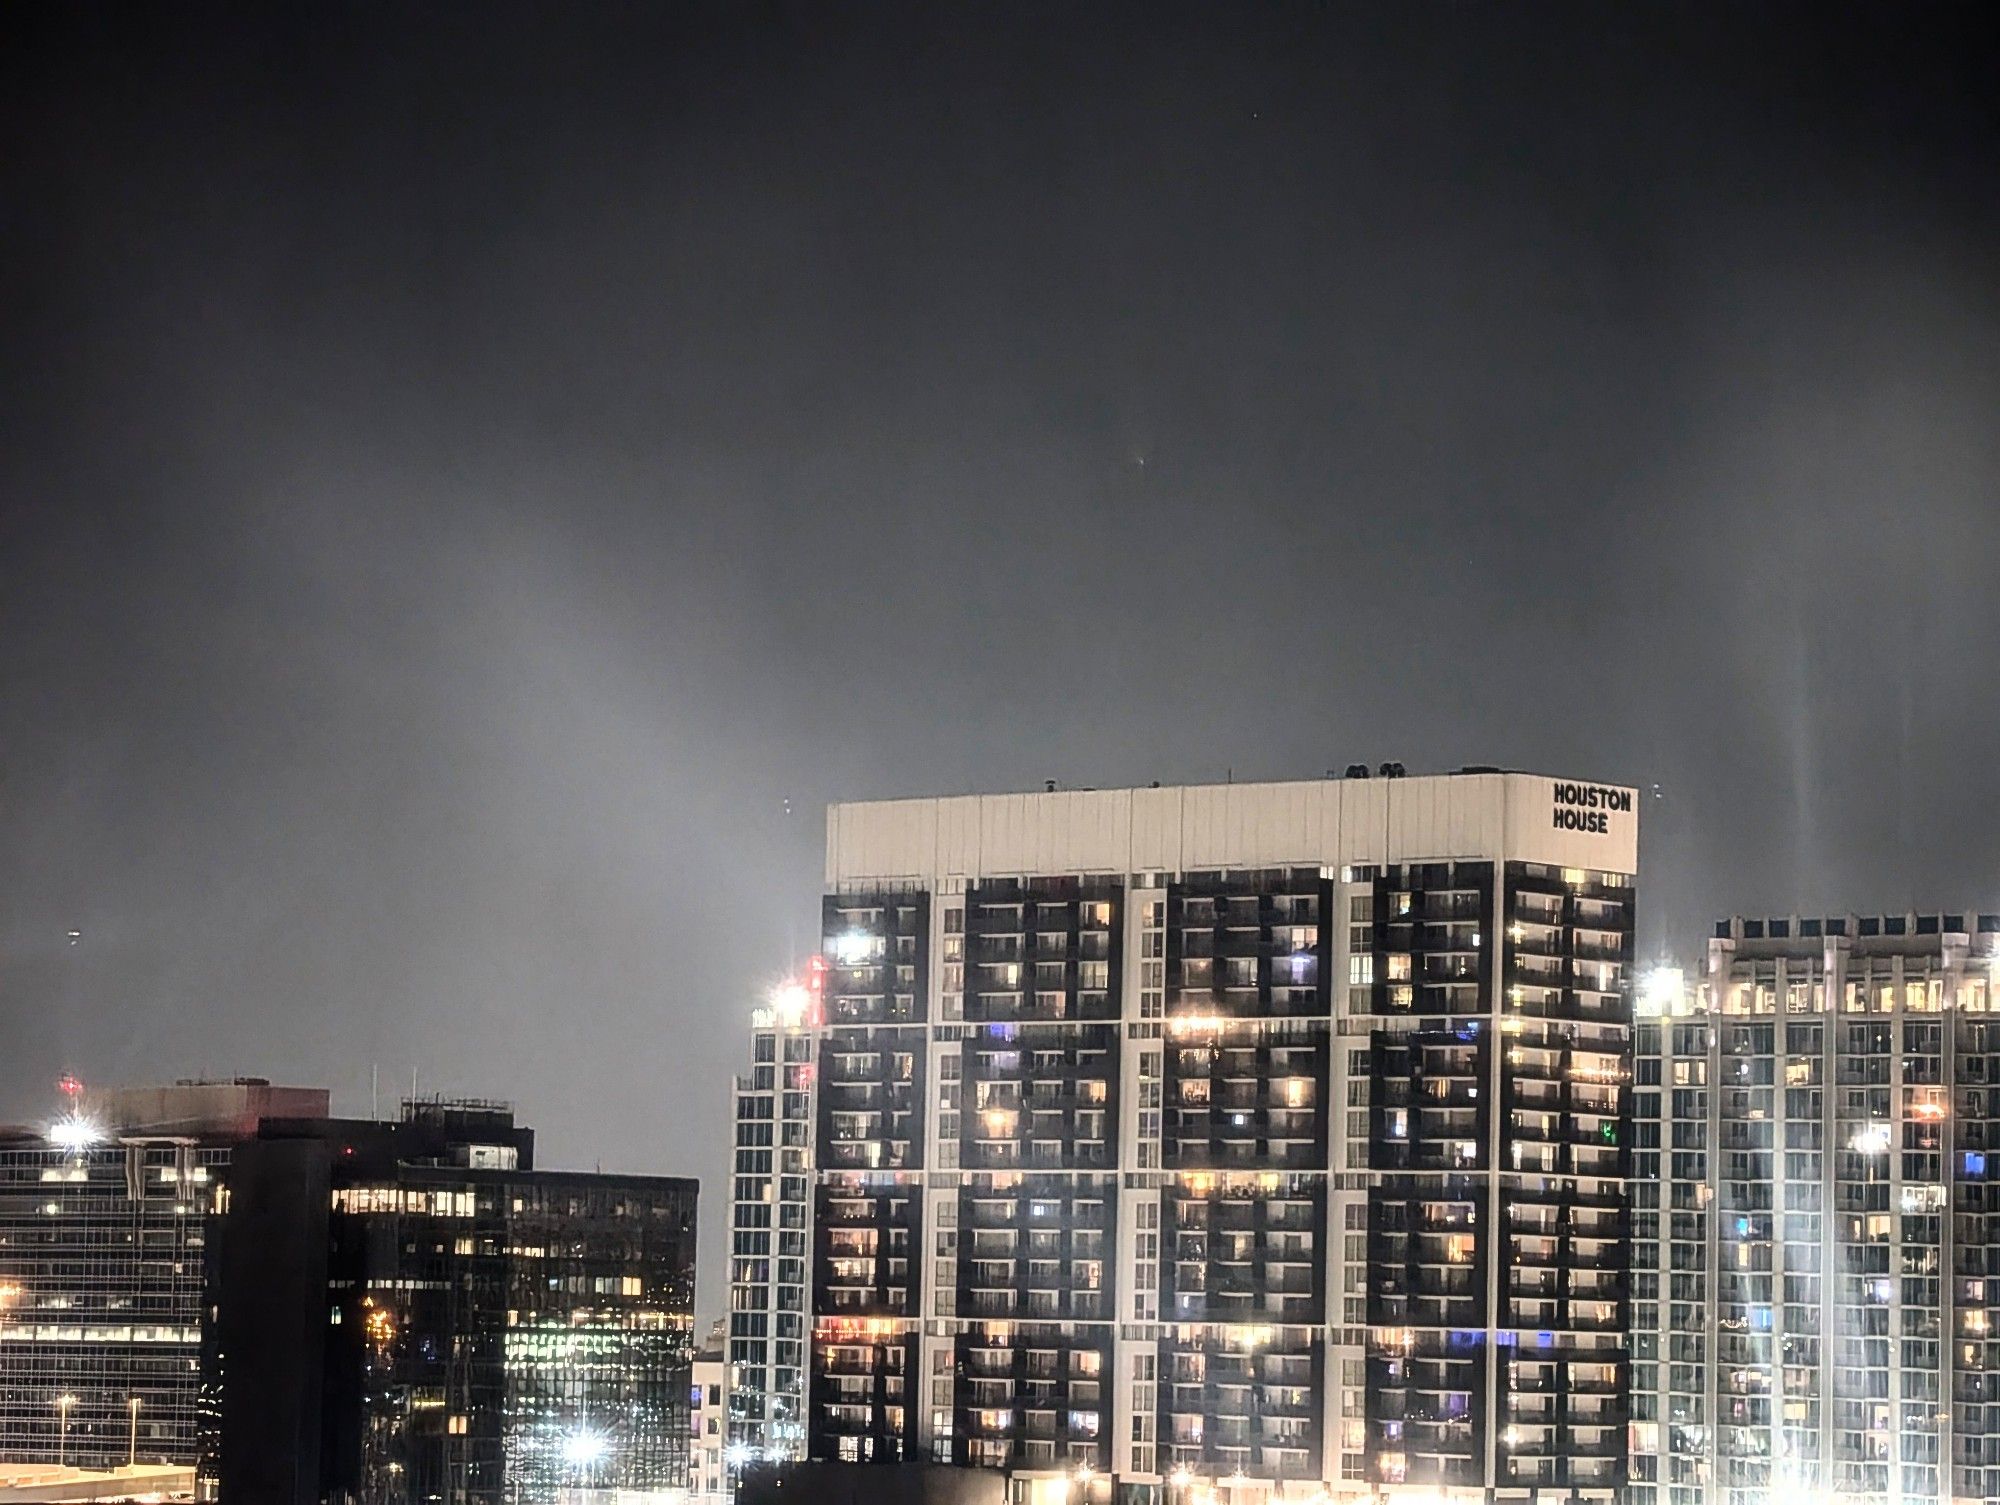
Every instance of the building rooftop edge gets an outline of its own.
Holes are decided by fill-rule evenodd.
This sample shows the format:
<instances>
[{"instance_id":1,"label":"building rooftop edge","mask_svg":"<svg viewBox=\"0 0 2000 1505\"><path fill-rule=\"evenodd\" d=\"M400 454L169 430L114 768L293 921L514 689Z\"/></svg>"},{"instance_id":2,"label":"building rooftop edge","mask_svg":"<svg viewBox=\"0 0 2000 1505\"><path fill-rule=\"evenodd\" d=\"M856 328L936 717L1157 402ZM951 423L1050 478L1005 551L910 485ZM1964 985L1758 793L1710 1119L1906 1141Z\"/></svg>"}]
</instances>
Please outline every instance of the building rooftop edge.
<instances>
[{"instance_id":1,"label":"building rooftop edge","mask_svg":"<svg viewBox=\"0 0 2000 1505\"><path fill-rule=\"evenodd\" d=\"M1091 794L1108 795L1169 791L1256 790L1345 783L1398 782L1409 784L1473 778L1547 778L1637 792L1638 785L1572 774L1557 775L1533 769L1471 765L1459 769L1424 773L1377 774L1350 777L1333 774L1311 777L1135 784L1081 785L1017 789L993 789L828 801L828 810L923 804L962 799L1056 798Z\"/></svg>"}]
</instances>

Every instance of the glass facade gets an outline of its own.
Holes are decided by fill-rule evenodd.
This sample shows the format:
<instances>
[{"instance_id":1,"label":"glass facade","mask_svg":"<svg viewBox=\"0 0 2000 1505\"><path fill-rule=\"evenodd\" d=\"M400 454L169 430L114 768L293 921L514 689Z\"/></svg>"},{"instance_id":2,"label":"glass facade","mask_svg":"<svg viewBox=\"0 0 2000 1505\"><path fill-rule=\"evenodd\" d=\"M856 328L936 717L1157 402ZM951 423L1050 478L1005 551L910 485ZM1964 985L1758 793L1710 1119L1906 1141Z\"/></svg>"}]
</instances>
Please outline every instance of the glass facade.
<instances>
[{"instance_id":1,"label":"glass facade","mask_svg":"<svg viewBox=\"0 0 2000 1505\"><path fill-rule=\"evenodd\" d=\"M228 1145L167 1138L109 1137L87 1146L58 1148L40 1134L0 1137L0 1458L102 1469L138 1461L193 1464L201 1448L200 1358L206 1225L229 1158Z\"/></svg>"},{"instance_id":2,"label":"glass facade","mask_svg":"<svg viewBox=\"0 0 2000 1505\"><path fill-rule=\"evenodd\" d=\"M532 1136L495 1104L419 1104L398 1124L331 1122L285 1125L240 1149L218 1297L224 1323L215 1378L223 1394L223 1497L352 1501L375 1505L574 1505L678 1499L688 1485L696 1198L694 1182L665 1178L539 1171L532 1168ZM271 1462L316 1432L316 1466L270 1483ZM275 1249L285 1249L296 1270L270 1270ZM303 1341L286 1340L293 1321L304 1321Z\"/></svg>"},{"instance_id":3,"label":"glass facade","mask_svg":"<svg viewBox=\"0 0 2000 1505\"><path fill-rule=\"evenodd\" d=\"M199 1467L205 1489L213 1488L217 1415L214 1392L203 1382L209 1257L214 1247L233 1148L253 1134L264 1115L325 1113L328 1095L321 1089L275 1086L265 1079L247 1077L96 1091L66 1078L66 1101L46 1127L0 1130L0 1460L101 1469L127 1463Z\"/></svg>"}]
</instances>

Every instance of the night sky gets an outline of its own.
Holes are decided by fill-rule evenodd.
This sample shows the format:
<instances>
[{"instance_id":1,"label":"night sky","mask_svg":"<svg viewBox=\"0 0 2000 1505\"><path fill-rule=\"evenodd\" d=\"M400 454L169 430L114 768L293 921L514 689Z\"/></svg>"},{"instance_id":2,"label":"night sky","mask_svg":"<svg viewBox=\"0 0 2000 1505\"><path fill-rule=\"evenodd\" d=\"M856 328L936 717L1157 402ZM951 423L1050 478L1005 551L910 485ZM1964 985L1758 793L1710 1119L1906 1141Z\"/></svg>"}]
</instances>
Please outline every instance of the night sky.
<instances>
[{"instance_id":1,"label":"night sky","mask_svg":"<svg viewBox=\"0 0 2000 1505\"><path fill-rule=\"evenodd\" d=\"M1993 52L1979 6L686 6L6 6L0 28L0 1121L46 1114L60 1070L105 1083L226 1072L324 1084L365 1112L370 1082L513 1098L553 1163L702 1174L710 1253L724 1222L728 1087L751 1004L811 944L828 799L1066 785L1318 775L1351 762L1495 763L1645 786L1644 952L1694 951L1717 913L2000 905L2000 161Z\"/></svg>"}]
</instances>

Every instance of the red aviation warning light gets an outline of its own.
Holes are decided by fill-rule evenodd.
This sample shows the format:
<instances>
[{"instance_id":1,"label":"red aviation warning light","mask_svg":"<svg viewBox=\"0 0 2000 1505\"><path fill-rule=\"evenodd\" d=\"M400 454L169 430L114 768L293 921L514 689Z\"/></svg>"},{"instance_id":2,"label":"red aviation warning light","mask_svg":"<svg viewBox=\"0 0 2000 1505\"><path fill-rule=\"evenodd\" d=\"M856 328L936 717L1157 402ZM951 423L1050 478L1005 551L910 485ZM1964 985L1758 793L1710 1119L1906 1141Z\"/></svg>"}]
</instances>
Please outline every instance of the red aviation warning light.
<instances>
[{"instance_id":1,"label":"red aviation warning light","mask_svg":"<svg viewBox=\"0 0 2000 1505\"><path fill-rule=\"evenodd\" d=\"M72 1073L65 1073L58 1081L58 1088L70 1101L73 1106L84 1092L84 1083Z\"/></svg>"},{"instance_id":2,"label":"red aviation warning light","mask_svg":"<svg viewBox=\"0 0 2000 1505\"><path fill-rule=\"evenodd\" d=\"M805 971L805 983L808 996L807 1018L812 1025L819 1026L824 1023L824 994L828 964L823 954L814 954L808 958Z\"/></svg>"}]
</instances>

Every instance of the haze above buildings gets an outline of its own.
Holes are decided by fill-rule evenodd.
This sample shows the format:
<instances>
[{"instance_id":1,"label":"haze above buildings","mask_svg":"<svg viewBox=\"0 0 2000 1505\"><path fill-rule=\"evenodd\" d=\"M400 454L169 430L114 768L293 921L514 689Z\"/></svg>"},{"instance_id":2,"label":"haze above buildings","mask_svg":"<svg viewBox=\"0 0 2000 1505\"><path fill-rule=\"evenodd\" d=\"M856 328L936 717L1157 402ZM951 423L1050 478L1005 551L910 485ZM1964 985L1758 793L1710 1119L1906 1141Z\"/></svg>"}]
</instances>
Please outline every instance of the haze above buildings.
<instances>
[{"instance_id":1,"label":"haze above buildings","mask_svg":"<svg viewBox=\"0 0 2000 1505\"><path fill-rule=\"evenodd\" d=\"M0 15L5 399L0 482L0 1092L38 1095L66 1068L103 1082L238 1071L330 1085L340 1112L364 1110L369 1076L530 1102L557 1163L714 1174L727 1154L715 1104L748 1007L810 947L821 804L875 795L1311 775L1358 760L1585 769L1649 801L1645 954L1735 908L1903 908L1987 889L2000 786L1965 766L1995 736L1996 532L1993 55L1983 8L1604 7L1299 9L514 7L150 12L30 4Z\"/></svg>"}]
</instances>

